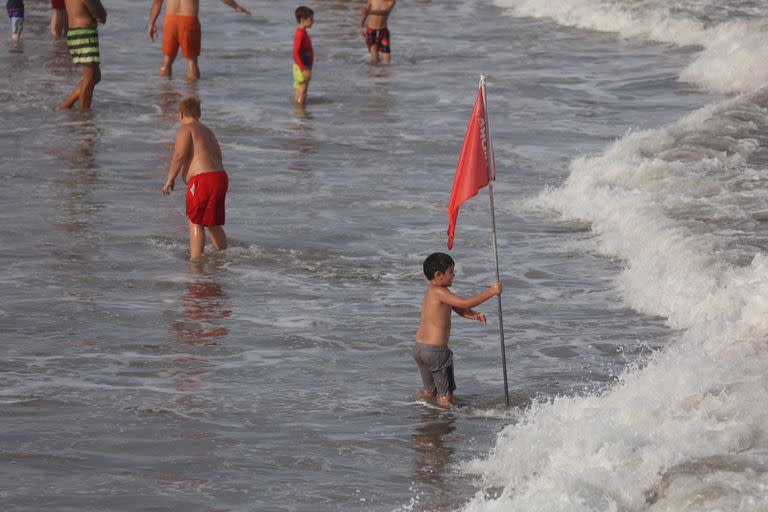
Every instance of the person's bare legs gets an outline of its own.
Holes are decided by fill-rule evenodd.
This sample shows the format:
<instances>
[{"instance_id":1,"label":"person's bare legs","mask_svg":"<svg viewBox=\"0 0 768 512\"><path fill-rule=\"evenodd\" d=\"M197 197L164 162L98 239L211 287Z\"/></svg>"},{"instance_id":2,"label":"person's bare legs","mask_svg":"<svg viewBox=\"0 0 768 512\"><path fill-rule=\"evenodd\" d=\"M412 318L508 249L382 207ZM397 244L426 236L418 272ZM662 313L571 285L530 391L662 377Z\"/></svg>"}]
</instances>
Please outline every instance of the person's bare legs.
<instances>
[{"instance_id":1,"label":"person's bare legs","mask_svg":"<svg viewBox=\"0 0 768 512\"><path fill-rule=\"evenodd\" d=\"M431 393L424 389L421 389L418 394L419 397L423 399L431 402L435 400L436 393Z\"/></svg>"},{"instance_id":2,"label":"person's bare legs","mask_svg":"<svg viewBox=\"0 0 768 512\"><path fill-rule=\"evenodd\" d=\"M66 34L68 26L68 19L66 9L52 9L52 12L50 26L50 32L52 39L56 39L62 37Z\"/></svg>"},{"instance_id":3,"label":"person's bare legs","mask_svg":"<svg viewBox=\"0 0 768 512\"><path fill-rule=\"evenodd\" d=\"M382 62L385 64L390 64L391 62L391 54L389 53L382 52L381 58L382 56Z\"/></svg>"},{"instance_id":4,"label":"person's bare legs","mask_svg":"<svg viewBox=\"0 0 768 512\"><path fill-rule=\"evenodd\" d=\"M92 101L93 93L96 84L100 82L101 77L100 66L97 62L96 64L88 64L82 65L84 78L81 86L80 103L80 111L90 109Z\"/></svg>"},{"instance_id":5,"label":"person's bare legs","mask_svg":"<svg viewBox=\"0 0 768 512\"><path fill-rule=\"evenodd\" d=\"M13 43L17 43L19 42L21 38L21 34L17 33L13 33L11 36L11 40Z\"/></svg>"},{"instance_id":6,"label":"person's bare legs","mask_svg":"<svg viewBox=\"0 0 768 512\"><path fill-rule=\"evenodd\" d=\"M190 250L190 261L196 261L204 254L205 240L205 231L204 226L195 224L190 221L189 224Z\"/></svg>"},{"instance_id":7,"label":"person's bare legs","mask_svg":"<svg viewBox=\"0 0 768 512\"><path fill-rule=\"evenodd\" d=\"M373 44L369 49L371 57L371 62L374 63L379 63L379 49L378 44Z\"/></svg>"},{"instance_id":8,"label":"person's bare legs","mask_svg":"<svg viewBox=\"0 0 768 512\"><path fill-rule=\"evenodd\" d=\"M450 393L448 395L442 396L437 399L436 405L441 408L446 409L450 409L452 404L453 399L453 395L454 394Z\"/></svg>"},{"instance_id":9,"label":"person's bare legs","mask_svg":"<svg viewBox=\"0 0 768 512\"><path fill-rule=\"evenodd\" d=\"M70 94L64 102L55 107L56 110L60 110L67 109L71 108L74 104L80 97L80 91L82 86L83 80L81 79L74 88Z\"/></svg>"},{"instance_id":10,"label":"person's bare legs","mask_svg":"<svg viewBox=\"0 0 768 512\"><path fill-rule=\"evenodd\" d=\"M57 110L68 109L72 107L76 102L80 101L80 110L85 110L89 109L91 105L94 87L99 82L101 77L100 68L98 64L82 64L83 77L80 82L76 85L66 100L61 104L56 107Z\"/></svg>"},{"instance_id":11,"label":"person's bare legs","mask_svg":"<svg viewBox=\"0 0 768 512\"><path fill-rule=\"evenodd\" d=\"M300 85L296 90L295 98L295 102L299 105L305 105L308 91L309 82L307 81Z\"/></svg>"},{"instance_id":12,"label":"person's bare legs","mask_svg":"<svg viewBox=\"0 0 768 512\"><path fill-rule=\"evenodd\" d=\"M217 250L225 250L228 246L228 240L225 232L222 226L209 226L208 229L212 243Z\"/></svg>"},{"instance_id":13,"label":"person's bare legs","mask_svg":"<svg viewBox=\"0 0 768 512\"><path fill-rule=\"evenodd\" d=\"M172 76L172 66L176 56L169 56L163 55L163 61L159 69L159 75L168 77Z\"/></svg>"},{"instance_id":14,"label":"person's bare legs","mask_svg":"<svg viewBox=\"0 0 768 512\"><path fill-rule=\"evenodd\" d=\"M200 71L198 65L198 61L197 63L198 57L196 56L187 57L187 75L190 80L198 80L200 77Z\"/></svg>"}]
</instances>

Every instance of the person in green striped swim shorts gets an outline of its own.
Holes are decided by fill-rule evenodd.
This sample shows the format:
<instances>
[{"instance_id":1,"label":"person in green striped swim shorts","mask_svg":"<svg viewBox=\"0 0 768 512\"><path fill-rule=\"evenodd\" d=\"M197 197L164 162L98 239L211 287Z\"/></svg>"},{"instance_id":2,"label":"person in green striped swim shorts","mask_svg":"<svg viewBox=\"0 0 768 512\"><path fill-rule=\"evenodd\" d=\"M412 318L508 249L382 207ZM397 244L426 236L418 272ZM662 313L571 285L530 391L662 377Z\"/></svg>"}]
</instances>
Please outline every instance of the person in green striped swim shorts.
<instances>
[{"instance_id":1,"label":"person in green striped swim shorts","mask_svg":"<svg viewBox=\"0 0 768 512\"><path fill-rule=\"evenodd\" d=\"M83 77L74 88L68 98L56 109L69 109L79 101L81 110L90 109L94 88L101 78L100 65L99 43L97 25L106 22L106 11L99 0L68 0L66 4L69 23L70 27L67 32L67 43L70 55L74 64L81 66Z\"/></svg>"}]
</instances>

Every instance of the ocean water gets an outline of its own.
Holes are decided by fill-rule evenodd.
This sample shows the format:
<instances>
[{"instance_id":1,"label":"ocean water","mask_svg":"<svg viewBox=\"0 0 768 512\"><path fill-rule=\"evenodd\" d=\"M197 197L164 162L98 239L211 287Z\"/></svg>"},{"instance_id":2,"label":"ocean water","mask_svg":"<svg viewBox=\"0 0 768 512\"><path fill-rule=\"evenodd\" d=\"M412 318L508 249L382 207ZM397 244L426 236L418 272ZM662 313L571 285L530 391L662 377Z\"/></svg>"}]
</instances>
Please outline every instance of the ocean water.
<instances>
[{"instance_id":1,"label":"ocean water","mask_svg":"<svg viewBox=\"0 0 768 512\"><path fill-rule=\"evenodd\" d=\"M357 28L361 1L313 1L316 64L305 113L292 107L290 60L294 6L283 2L243 1L254 16L245 17L216 2L203 3L202 81L188 83L180 57L173 79L156 77L161 49L146 38L148 6L114 0L101 33L102 75L90 113L52 111L79 79L62 43L48 40L46 3L28 1L23 44L5 43L0 69L2 175L0 341L0 502L6 511L505 511L768 510L768 415L766 409L768 230L766 127L768 123L765 2L448 0L400 2L391 18L393 66L371 66ZM498 177L495 193L511 405L504 404L495 303L480 306L490 325L455 320L451 344L456 354L457 408L447 413L414 401L420 379L410 355L425 281L420 269L424 256L445 248L448 196L480 73L486 73ZM189 93L203 98L203 119L219 136L230 180L226 228L232 247L199 265L189 265L181 183L169 199L160 193L172 148L178 100ZM456 292L470 294L493 282L486 192L462 208L453 255L457 262Z\"/></svg>"}]
</instances>

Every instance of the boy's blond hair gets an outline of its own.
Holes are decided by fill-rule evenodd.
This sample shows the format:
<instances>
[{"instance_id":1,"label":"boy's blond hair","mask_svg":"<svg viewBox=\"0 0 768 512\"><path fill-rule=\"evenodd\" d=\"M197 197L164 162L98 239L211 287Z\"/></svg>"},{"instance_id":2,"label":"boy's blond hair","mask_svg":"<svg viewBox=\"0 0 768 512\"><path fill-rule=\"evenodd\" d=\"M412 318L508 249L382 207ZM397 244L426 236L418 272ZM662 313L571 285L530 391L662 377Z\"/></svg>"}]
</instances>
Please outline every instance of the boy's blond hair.
<instances>
[{"instance_id":1,"label":"boy's blond hair","mask_svg":"<svg viewBox=\"0 0 768 512\"><path fill-rule=\"evenodd\" d=\"M199 119L201 115L201 103L199 98L194 97L190 96L181 100L179 107L179 112L183 113L185 116L192 117L195 119Z\"/></svg>"}]
</instances>

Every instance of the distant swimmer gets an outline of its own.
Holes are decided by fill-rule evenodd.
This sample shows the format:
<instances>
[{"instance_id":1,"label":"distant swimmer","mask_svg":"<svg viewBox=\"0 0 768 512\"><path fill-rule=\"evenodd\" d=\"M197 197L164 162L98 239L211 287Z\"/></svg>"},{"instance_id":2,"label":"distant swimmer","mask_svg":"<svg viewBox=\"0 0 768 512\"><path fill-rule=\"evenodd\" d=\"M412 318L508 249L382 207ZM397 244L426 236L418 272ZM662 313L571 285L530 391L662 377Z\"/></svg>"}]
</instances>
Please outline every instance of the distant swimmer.
<instances>
[{"instance_id":1,"label":"distant swimmer","mask_svg":"<svg viewBox=\"0 0 768 512\"><path fill-rule=\"evenodd\" d=\"M198 17L199 9L199 0L168 0L162 31L162 49L164 57L158 73L162 76L171 76L173 63L181 46L183 56L187 61L187 74L190 80L200 79L200 71L198 65L198 59L201 49L201 28ZM150 12L148 34L150 40L154 41L157 32L156 27L156 22L162 9L163 0L153 0ZM238 12L251 16L251 12L241 6L234 0L219 0L223 3Z\"/></svg>"},{"instance_id":2,"label":"distant swimmer","mask_svg":"<svg viewBox=\"0 0 768 512\"><path fill-rule=\"evenodd\" d=\"M203 255L206 240L205 233L206 227L216 250L227 249L228 243L223 227L225 223L225 200L228 187L228 176L223 167L221 149L213 132L199 121L201 110L199 98L187 97L179 103L179 118L181 126L177 132L174 152L166 181L162 189L163 195L169 195L173 189L177 175L181 172L183 181L187 183L186 202L186 213L189 219L190 259L195 262Z\"/></svg>"},{"instance_id":3,"label":"distant swimmer","mask_svg":"<svg viewBox=\"0 0 768 512\"><path fill-rule=\"evenodd\" d=\"M381 60L388 65L391 61L390 40L390 34L388 28L388 18L392 10L395 6L397 0L367 0L367 5L362 11L362 18L360 24L360 31L366 41L367 46L370 53L372 62L379 63L381 54ZM368 25L365 24L368 18Z\"/></svg>"},{"instance_id":4,"label":"distant swimmer","mask_svg":"<svg viewBox=\"0 0 768 512\"><path fill-rule=\"evenodd\" d=\"M16 43L20 41L24 23L24 4L23 0L7 0L7 11L11 24L11 41Z\"/></svg>"},{"instance_id":5,"label":"distant swimmer","mask_svg":"<svg viewBox=\"0 0 768 512\"><path fill-rule=\"evenodd\" d=\"M453 284L455 263L449 254L437 252L427 257L423 264L424 273L429 282L422 304L420 324L417 332L413 356L418 366L423 383L419 396L430 401L436 400L436 404L442 408L450 408L456 386L454 376L453 353L448 347L451 328L451 313L455 312L465 318L479 321L485 324L487 320L485 314L476 312L470 309L502 293L502 284L497 282L486 290L469 298L464 298L451 292L448 288Z\"/></svg>"},{"instance_id":6,"label":"distant swimmer","mask_svg":"<svg viewBox=\"0 0 768 512\"><path fill-rule=\"evenodd\" d=\"M99 0L65 0L68 21L67 40L68 49L73 63L81 66L83 77L65 101L56 108L61 109L70 109L76 102L80 101L80 110L90 109L95 85L101 80L99 42L97 26L106 22L107 12Z\"/></svg>"},{"instance_id":7,"label":"distant swimmer","mask_svg":"<svg viewBox=\"0 0 768 512\"><path fill-rule=\"evenodd\" d=\"M295 103L302 106L305 105L309 86L314 59L313 47L307 30L312 27L314 20L314 11L308 7L304 6L300 6L295 11L295 15L298 26L294 34L293 55L293 72L295 95Z\"/></svg>"}]
</instances>

